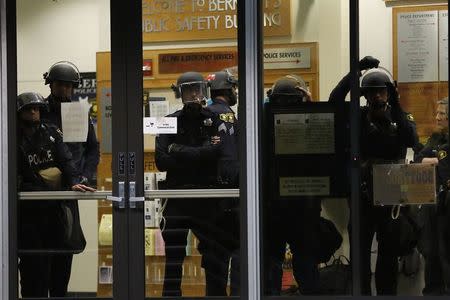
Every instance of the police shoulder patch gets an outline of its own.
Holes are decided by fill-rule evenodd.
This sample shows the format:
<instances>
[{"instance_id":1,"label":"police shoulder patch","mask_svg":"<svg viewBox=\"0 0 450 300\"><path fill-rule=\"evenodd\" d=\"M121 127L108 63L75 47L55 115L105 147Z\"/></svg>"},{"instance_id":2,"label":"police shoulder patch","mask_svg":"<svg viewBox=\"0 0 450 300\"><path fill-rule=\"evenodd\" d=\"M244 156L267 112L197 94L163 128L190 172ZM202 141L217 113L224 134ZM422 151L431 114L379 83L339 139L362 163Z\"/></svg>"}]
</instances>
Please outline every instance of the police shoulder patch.
<instances>
[{"instance_id":1,"label":"police shoulder patch","mask_svg":"<svg viewBox=\"0 0 450 300\"><path fill-rule=\"evenodd\" d=\"M409 113L406 115L407 120L414 122L415 121L413 115Z\"/></svg>"},{"instance_id":2,"label":"police shoulder patch","mask_svg":"<svg viewBox=\"0 0 450 300\"><path fill-rule=\"evenodd\" d=\"M234 114L230 112L231 113L224 113L219 115L220 120L222 120L222 121L230 123L234 123Z\"/></svg>"},{"instance_id":3,"label":"police shoulder patch","mask_svg":"<svg viewBox=\"0 0 450 300\"><path fill-rule=\"evenodd\" d=\"M440 150L438 153L438 159L441 160L447 157L447 152L444 150Z\"/></svg>"}]
</instances>

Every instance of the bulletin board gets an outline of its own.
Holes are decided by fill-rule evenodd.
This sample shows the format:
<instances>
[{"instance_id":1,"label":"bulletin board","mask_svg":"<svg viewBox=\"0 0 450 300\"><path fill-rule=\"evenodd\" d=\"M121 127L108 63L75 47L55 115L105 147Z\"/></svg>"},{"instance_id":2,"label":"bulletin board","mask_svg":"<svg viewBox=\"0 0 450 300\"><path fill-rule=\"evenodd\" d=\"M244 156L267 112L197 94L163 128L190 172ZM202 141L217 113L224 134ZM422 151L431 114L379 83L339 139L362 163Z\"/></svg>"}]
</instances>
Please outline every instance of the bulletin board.
<instances>
[{"instance_id":1,"label":"bulletin board","mask_svg":"<svg viewBox=\"0 0 450 300\"><path fill-rule=\"evenodd\" d=\"M435 114L438 100L448 96L448 5L426 5L428 6L397 7L392 10L393 22L393 75L398 84L401 104L405 111L412 113L416 122L418 134L421 142L425 142L435 129Z\"/></svg>"}]
</instances>

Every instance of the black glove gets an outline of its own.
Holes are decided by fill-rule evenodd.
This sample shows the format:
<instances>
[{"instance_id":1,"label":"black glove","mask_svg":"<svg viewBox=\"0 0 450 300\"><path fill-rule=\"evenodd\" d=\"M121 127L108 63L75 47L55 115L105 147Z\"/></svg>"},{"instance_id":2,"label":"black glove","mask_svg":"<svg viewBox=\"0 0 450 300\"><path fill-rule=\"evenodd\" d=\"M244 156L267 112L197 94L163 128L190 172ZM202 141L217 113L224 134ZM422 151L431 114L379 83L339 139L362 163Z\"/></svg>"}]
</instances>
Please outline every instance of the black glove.
<instances>
[{"instance_id":1,"label":"black glove","mask_svg":"<svg viewBox=\"0 0 450 300\"><path fill-rule=\"evenodd\" d=\"M390 82L386 82L386 85L388 93L388 102L391 107L391 108L396 109L400 108L399 99L399 95L397 89L397 85L395 81L393 82L395 83Z\"/></svg>"},{"instance_id":2,"label":"black glove","mask_svg":"<svg viewBox=\"0 0 450 300\"><path fill-rule=\"evenodd\" d=\"M371 56L365 56L364 58L359 61L359 67L360 71L369 69L373 68L377 68L380 62L379 60Z\"/></svg>"},{"instance_id":3,"label":"black glove","mask_svg":"<svg viewBox=\"0 0 450 300\"><path fill-rule=\"evenodd\" d=\"M176 144L177 143L173 143L169 145L168 149L168 153L174 153L180 151L181 148L182 150L182 145Z\"/></svg>"}]
</instances>

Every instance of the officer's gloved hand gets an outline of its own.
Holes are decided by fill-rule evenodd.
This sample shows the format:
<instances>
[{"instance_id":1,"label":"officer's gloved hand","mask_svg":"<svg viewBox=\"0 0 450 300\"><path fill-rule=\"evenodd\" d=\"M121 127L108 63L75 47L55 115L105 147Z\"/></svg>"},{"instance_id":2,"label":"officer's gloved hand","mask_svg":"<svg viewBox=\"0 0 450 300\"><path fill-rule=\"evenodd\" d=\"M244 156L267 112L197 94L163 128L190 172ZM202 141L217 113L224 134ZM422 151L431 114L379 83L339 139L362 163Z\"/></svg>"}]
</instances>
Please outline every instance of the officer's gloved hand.
<instances>
[{"instance_id":1,"label":"officer's gloved hand","mask_svg":"<svg viewBox=\"0 0 450 300\"><path fill-rule=\"evenodd\" d=\"M174 153L178 152L182 149L182 145L176 144L177 143L173 143L169 145L168 149L168 153Z\"/></svg>"},{"instance_id":2,"label":"officer's gloved hand","mask_svg":"<svg viewBox=\"0 0 450 300\"><path fill-rule=\"evenodd\" d=\"M379 60L371 56L366 56L360 60L359 63L359 69L360 71L378 67L380 62Z\"/></svg>"},{"instance_id":3,"label":"officer's gloved hand","mask_svg":"<svg viewBox=\"0 0 450 300\"><path fill-rule=\"evenodd\" d=\"M393 82L386 82L386 85L388 93L388 102L392 109L400 109L399 96L396 82L392 83Z\"/></svg>"}]
</instances>

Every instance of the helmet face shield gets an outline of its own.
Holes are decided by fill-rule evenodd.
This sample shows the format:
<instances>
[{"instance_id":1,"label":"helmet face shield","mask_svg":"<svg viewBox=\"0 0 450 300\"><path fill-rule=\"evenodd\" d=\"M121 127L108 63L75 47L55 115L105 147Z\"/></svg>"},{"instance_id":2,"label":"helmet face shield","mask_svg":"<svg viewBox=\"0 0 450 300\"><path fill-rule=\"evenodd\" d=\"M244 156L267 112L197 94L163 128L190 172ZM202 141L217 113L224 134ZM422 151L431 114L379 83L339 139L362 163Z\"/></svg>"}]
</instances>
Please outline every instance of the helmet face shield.
<instances>
[{"instance_id":1,"label":"helmet face shield","mask_svg":"<svg viewBox=\"0 0 450 300\"><path fill-rule=\"evenodd\" d=\"M206 106L206 101L208 97L208 92L207 83L204 81L194 81L190 82L186 82L179 85L179 90L182 100L183 104L196 103L201 104L199 105Z\"/></svg>"}]
</instances>

